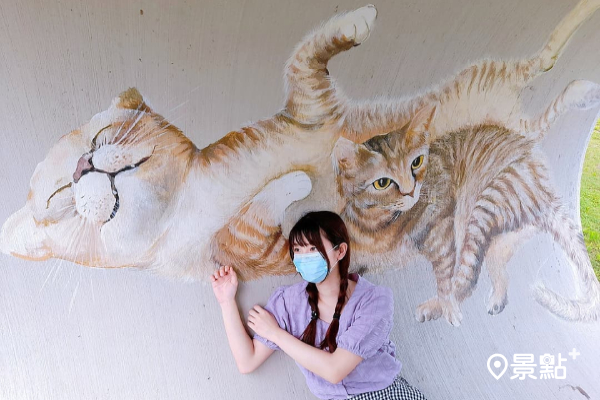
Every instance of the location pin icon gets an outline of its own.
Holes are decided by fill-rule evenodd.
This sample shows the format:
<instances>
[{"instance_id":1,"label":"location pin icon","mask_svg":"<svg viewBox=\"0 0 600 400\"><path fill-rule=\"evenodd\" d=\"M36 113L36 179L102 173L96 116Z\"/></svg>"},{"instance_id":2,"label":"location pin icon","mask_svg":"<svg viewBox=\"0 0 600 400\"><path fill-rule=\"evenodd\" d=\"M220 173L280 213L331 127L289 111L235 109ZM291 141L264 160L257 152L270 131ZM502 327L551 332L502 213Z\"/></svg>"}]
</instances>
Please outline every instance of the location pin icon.
<instances>
[{"instance_id":1,"label":"location pin icon","mask_svg":"<svg viewBox=\"0 0 600 400\"><path fill-rule=\"evenodd\" d=\"M507 359L501 354L497 353L490 356L487 362L487 367L489 371L497 380L506 372L508 365Z\"/></svg>"}]
</instances>

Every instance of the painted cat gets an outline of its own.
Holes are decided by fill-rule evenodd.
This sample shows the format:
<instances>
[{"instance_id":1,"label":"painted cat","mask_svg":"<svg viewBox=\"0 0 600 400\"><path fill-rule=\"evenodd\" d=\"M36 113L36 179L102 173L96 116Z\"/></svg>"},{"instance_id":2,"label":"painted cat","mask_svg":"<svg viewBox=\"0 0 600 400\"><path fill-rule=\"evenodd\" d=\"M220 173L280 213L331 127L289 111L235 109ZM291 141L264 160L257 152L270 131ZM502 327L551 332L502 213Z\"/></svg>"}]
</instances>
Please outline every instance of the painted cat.
<instances>
[{"instance_id":1,"label":"painted cat","mask_svg":"<svg viewBox=\"0 0 600 400\"><path fill-rule=\"evenodd\" d=\"M567 300L538 284L535 290L536 299L555 314L569 320L597 320L600 315L600 291L578 227L565 211L548 180L544 159L534 146L558 116L572 109L585 109L597 106L600 101L600 85L584 81L574 81L536 118L524 118L519 102L520 91L537 76L551 67L573 33L599 6L598 2L582 1L562 20L538 54L527 60L512 62L483 60L467 68L445 83L410 98L356 105L345 121L345 129L370 136L374 127L394 126L391 134L376 136L359 146L341 138L334 152L334 164L338 171L337 189L347 201L342 214L352 233L358 265L370 267L375 253L382 266L387 261L407 260L412 245L432 262L437 282L437 296L420 305L416 311L416 319L422 321L444 317L456 327L461 321L460 303L473 292L484 258L492 281L487 307L489 314L501 313L507 303L507 278L505 266L519 244L537 230L550 232L570 258L582 292L577 300Z\"/></svg>"},{"instance_id":2,"label":"painted cat","mask_svg":"<svg viewBox=\"0 0 600 400\"><path fill-rule=\"evenodd\" d=\"M444 317L452 324L458 327L462 318L459 305L474 291L484 259L492 282L487 308L490 314L500 313L507 303L508 280L505 266L520 244L537 231L548 232L561 246L572 263L576 279L582 290L579 300L567 300L540 285L535 290L536 299L555 314L565 319L581 321L597 320L600 315L600 286L590 262L580 229L568 214L552 187L543 155L536 146L541 136L527 136L496 125L472 125L432 141L427 129L434 118L435 108L427 105L403 129L373 138L359 145L341 138L334 151L338 165L338 187L348 201L342 212L355 245L353 251L368 255L379 252L384 255L395 250L402 239L409 239L432 264L437 283L437 295L419 306L416 311L416 318L421 321ZM600 104L600 85L594 85L595 96L587 99L596 105ZM570 86L561 96L578 95Z\"/></svg>"},{"instance_id":3,"label":"painted cat","mask_svg":"<svg viewBox=\"0 0 600 400\"><path fill-rule=\"evenodd\" d=\"M109 109L96 115L86 124L59 139L36 169L32 177L26 205L10 217L1 228L0 245L2 252L30 260L61 259L92 267L136 267L167 276L186 279L207 279L214 267L227 264L235 266L241 279L246 280L266 275L288 274L294 271L281 227L286 208L292 203L309 196L311 189L334 179L329 156L341 133L332 105L323 93L332 90L325 85L314 86L311 96L306 97L306 86L325 76L324 62L331 54L354 47L366 39L377 12L372 5L336 16L307 36L296 48L286 66L286 103L284 109L270 118L230 133L204 149L199 149L178 129L149 107L136 89L128 89L113 101ZM335 201L319 190L313 190L308 203L335 209Z\"/></svg>"},{"instance_id":4,"label":"painted cat","mask_svg":"<svg viewBox=\"0 0 600 400\"><path fill-rule=\"evenodd\" d=\"M444 316L452 324L459 325L462 318L460 303L471 294L476 283L484 254L495 284L487 305L491 315L501 312L507 301L505 264L512 255L511 247L537 228L555 235L567 231L575 237L554 236L571 259L583 291L577 300L566 300L539 284L535 291L537 300L557 315L570 320L597 320L599 316L600 292L577 226L564 211L546 178L546 167L540 154L533 147L559 116L572 109L585 109L597 106L600 99L599 85L590 82L574 80L539 116L527 118L520 105L521 91L538 76L552 68L570 38L582 23L600 7L600 2L583 0L562 20L539 52L531 58L517 61L482 60L466 68L454 77L415 96L380 101L354 102L345 98L339 90L327 92L329 100L335 104L344 136L365 144L360 146L340 138L332 162L339 173L336 188L346 202L342 209L344 219L352 228L358 264L373 268L395 264L409 256L412 244L432 260L438 283L438 296L419 306L415 315L421 321ZM520 175L529 196L533 187L549 195L545 203L533 201L536 208L526 210L532 215L520 215L514 208L514 199L504 206L503 212L514 212L512 220L499 227L490 225L482 228L495 229L492 234L486 231L477 236L471 231L479 226L470 223L483 211L474 207L487 182L482 175L467 176L465 153L439 153L438 158L463 156L456 170L441 162L428 167L426 157L430 144L435 151L446 146L461 146L490 160L500 157L497 165L512 169L512 159L493 150L503 141L512 142L536 165L536 173ZM390 143L395 135L384 135L391 131L407 131L410 121L420 127L406 138ZM480 172L491 179L506 180L501 172L488 167ZM468 128L477 126L491 144L483 149L476 148L479 130ZM448 187L451 177L464 179L460 188ZM386 165L386 155L393 157L395 162L382 172L378 164ZM533 218L547 211L553 217L545 222ZM326 75L323 81L310 86L333 84ZM442 142L447 135L458 143ZM439 235L424 235L431 228ZM424 110L432 111L435 106L435 119ZM427 179L431 180L425 187L421 186ZM494 215L497 219L509 215ZM427 167L430 172L425 179Z\"/></svg>"}]
</instances>

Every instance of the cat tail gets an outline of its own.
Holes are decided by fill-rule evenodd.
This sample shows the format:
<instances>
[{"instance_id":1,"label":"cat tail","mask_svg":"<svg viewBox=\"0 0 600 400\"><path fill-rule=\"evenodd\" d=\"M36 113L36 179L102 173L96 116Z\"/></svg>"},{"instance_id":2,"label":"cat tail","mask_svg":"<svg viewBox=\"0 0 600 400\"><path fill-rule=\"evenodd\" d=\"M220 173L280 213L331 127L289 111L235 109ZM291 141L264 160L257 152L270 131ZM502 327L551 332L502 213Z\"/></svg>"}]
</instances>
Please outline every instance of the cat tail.
<instances>
[{"instance_id":1,"label":"cat tail","mask_svg":"<svg viewBox=\"0 0 600 400\"><path fill-rule=\"evenodd\" d=\"M497 73L503 80L512 85L514 91L517 93L531 83L535 78L552 69L570 40L582 24L592 16L600 7L600 0L580 0L574 8L565 16L562 19L549 36L543 47L532 57L518 61L511 67L509 72L507 72L504 64ZM494 65L491 61L490 68L484 63L481 67L481 72L479 76L479 85L483 78L490 79L494 70ZM475 77L478 71L477 66L473 70L473 77ZM494 85L493 80L489 83L490 87Z\"/></svg>"},{"instance_id":2,"label":"cat tail","mask_svg":"<svg viewBox=\"0 0 600 400\"><path fill-rule=\"evenodd\" d=\"M551 33L543 47L532 58L520 61L517 66L514 83L517 83L517 87L521 89L538 76L548 71L553 67L574 34L584 22L592 16L596 10L600 9L600 0L580 0L578 4L563 18Z\"/></svg>"},{"instance_id":3,"label":"cat tail","mask_svg":"<svg viewBox=\"0 0 600 400\"><path fill-rule=\"evenodd\" d=\"M343 101L343 97L336 89L327 69L328 61L337 54L360 44L367 39L374 24L377 12L372 4L353 11L337 15L310 32L296 47L286 64L284 72L285 96L285 108L282 114L287 116L297 123L307 125L320 125L332 119L332 115L339 113L339 106Z\"/></svg>"},{"instance_id":4,"label":"cat tail","mask_svg":"<svg viewBox=\"0 0 600 400\"><path fill-rule=\"evenodd\" d=\"M533 59L538 63L539 73L546 72L552 68L573 35L585 21L594 14L594 12L600 8L600 0L580 0L577 4L560 22L554 29L544 46L539 52L537 56Z\"/></svg>"},{"instance_id":5,"label":"cat tail","mask_svg":"<svg viewBox=\"0 0 600 400\"><path fill-rule=\"evenodd\" d=\"M567 112L573 109L579 109L583 110L592 108L600 104L600 85L593 82L582 80L575 80L570 83L549 105L543 113L538 117L534 119L520 119L519 127L513 127L526 136L535 140L542 139L556 119Z\"/></svg>"},{"instance_id":6,"label":"cat tail","mask_svg":"<svg viewBox=\"0 0 600 400\"><path fill-rule=\"evenodd\" d=\"M534 295L537 301L556 315L566 320L573 321L596 321L600 319L600 283L596 277L588 255L581 230L575 223L562 209L558 208L550 217L544 220L543 229L549 232L567 255L573 268L578 292L576 299L567 299L540 283L534 285Z\"/></svg>"}]
</instances>

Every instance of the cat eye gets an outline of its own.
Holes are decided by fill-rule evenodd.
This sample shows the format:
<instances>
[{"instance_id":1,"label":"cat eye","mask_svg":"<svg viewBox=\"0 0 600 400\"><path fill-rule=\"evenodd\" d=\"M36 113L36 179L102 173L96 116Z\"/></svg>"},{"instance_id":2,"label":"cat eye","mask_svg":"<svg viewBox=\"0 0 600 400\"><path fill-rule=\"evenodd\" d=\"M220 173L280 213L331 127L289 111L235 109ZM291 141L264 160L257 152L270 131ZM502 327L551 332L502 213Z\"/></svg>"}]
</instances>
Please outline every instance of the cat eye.
<instances>
[{"instance_id":1,"label":"cat eye","mask_svg":"<svg viewBox=\"0 0 600 400\"><path fill-rule=\"evenodd\" d=\"M393 181L389 178L381 178L372 183L376 190L383 190L390 186L390 185L392 182Z\"/></svg>"},{"instance_id":2,"label":"cat eye","mask_svg":"<svg viewBox=\"0 0 600 400\"><path fill-rule=\"evenodd\" d=\"M418 168L422 165L424 157L425 156L421 155L414 159L411 165L411 166L413 170Z\"/></svg>"},{"instance_id":3,"label":"cat eye","mask_svg":"<svg viewBox=\"0 0 600 400\"><path fill-rule=\"evenodd\" d=\"M51 194L46 203L46 209L50 208L49 207L50 201L56 194L65 189L72 186L72 182L69 182L69 183L61 187Z\"/></svg>"}]
</instances>

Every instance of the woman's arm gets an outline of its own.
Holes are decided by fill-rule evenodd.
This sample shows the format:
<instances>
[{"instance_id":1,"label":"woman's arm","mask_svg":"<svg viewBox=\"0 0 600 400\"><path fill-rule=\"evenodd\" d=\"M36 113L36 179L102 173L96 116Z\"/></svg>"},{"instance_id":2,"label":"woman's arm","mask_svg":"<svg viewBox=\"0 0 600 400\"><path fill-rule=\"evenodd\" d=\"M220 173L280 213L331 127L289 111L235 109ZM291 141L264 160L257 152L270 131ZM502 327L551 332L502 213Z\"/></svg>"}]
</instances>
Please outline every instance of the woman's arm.
<instances>
[{"instance_id":1,"label":"woman's arm","mask_svg":"<svg viewBox=\"0 0 600 400\"><path fill-rule=\"evenodd\" d=\"M263 363L274 351L258 341L251 339L242 322L237 304L235 300L238 285L237 276L232 267L225 266L214 272L211 278L214 293L221 307L224 324L229 344L239 371L242 373L250 373Z\"/></svg>"},{"instance_id":2,"label":"woman's arm","mask_svg":"<svg viewBox=\"0 0 600 400\"><path fill-rule=\"evenodd\" d=\"M355 354L344 349L338 348L332 353L327 352L307 344L298 339L286 331L280 328L275 319L268 311L257 305L250 312L248 324L257 334L275 343L287 354L305 368L326 380L334 384L338 383L348 375L364 359Z\"/></svg>"},{"instance_id":3,"label":"woman's arm","mask_svg":"<svg viewBox=\"0 0 600 400\"><path fill-rule=\"evenodd\" d=\"M353 371L363 358L344 349L338 348L332 353L330 353L309 345L296 338L281 328L277 335L275 335L272 341L278 345L282 350L302 366L326 380L334 384L341 382L349 373Z\"/></svg>"}]
</instances>

